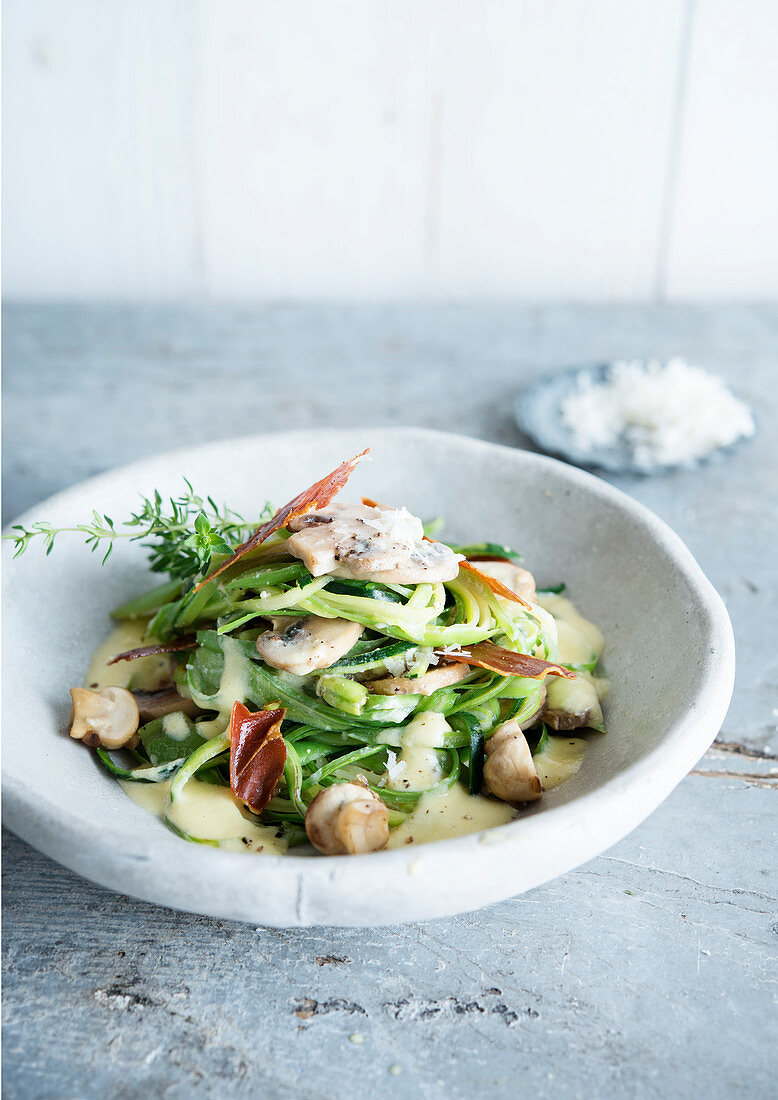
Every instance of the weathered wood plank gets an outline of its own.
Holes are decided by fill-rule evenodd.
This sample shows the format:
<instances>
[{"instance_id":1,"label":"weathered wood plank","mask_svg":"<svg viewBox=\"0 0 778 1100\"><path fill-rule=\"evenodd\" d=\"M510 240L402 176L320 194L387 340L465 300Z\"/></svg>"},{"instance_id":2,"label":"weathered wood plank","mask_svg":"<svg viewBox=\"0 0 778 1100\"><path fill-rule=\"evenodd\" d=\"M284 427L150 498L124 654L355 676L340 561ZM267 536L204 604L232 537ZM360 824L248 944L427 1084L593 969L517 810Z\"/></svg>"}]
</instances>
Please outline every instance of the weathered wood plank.
<instances>
[{"instance_id":1,"label":"weathered wood plank","mask_svg":"<svg viewBox=\"0 0 778 1100\"><path fill-rule=\"evenodd\" d=\"M569 0L539 5L533 0L492 0L484 5L408 0L329 4L252 0L82 3L8 4L6 75L15 97L5 120L7 225L4 274L10 294L108 299L209 294L378 297L462 294L641 299L653 294L685 8L678 0Z\"/></svg>"},{"instance_id":2,"label":"weathered wood plank","mask_svg":"<svg viewBox=\"0 0 778 1100\"><path fill-rule=\"evenodd\" d=\"M773 0L755 0L737 7L737 19L731 0L698 0L694 5L693 27L683 95L684 108L679 131L677 173L671 201L670 235L666 245L666 269L661 272L659 290L672 300L709 300L717 297L774 299L778 291L778 211L774 200L778 175L778 73L774 61L778 45L778 21Z\"/></svg>"}]
</instances>

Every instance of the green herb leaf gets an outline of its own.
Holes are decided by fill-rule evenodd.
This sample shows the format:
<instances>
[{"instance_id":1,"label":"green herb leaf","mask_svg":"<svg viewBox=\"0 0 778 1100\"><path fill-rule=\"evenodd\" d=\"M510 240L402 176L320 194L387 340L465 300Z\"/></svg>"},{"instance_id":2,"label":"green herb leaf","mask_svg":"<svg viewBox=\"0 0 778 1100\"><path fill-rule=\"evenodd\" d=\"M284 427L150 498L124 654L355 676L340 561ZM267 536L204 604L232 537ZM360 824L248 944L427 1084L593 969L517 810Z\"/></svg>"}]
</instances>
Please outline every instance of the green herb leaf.
<instances>
[{"instance_id":1,"label":"green herb leaf","mask_svg":"<svg viewBox=\"0 0 778 1100\"><path fill-rule=\"evenodd\" d=\"M117 539L146 540L143 544L148 551L152 571L169 574L172 578L189 581L206 571L214 554L231 554L235 546L247 539L256 527L230 508L217 506L212 497L203 498L196 493L188 480L184 479L185 491L166 502L157 489L148 497L141 497L141 507L120 524L118 531L112 517L93 509L91 521L59 529L45 521L36 521L28 528L18 524L12 528L12 533L2 537L14 541L14 558L24 554L33 540L40 540L47 555L52 552L57 536L64 532L80 533L91 551L103 550L103 564L108 560ZM263 509L257 523L273 513L269 502Z\"/></svg>"}]
</instances>

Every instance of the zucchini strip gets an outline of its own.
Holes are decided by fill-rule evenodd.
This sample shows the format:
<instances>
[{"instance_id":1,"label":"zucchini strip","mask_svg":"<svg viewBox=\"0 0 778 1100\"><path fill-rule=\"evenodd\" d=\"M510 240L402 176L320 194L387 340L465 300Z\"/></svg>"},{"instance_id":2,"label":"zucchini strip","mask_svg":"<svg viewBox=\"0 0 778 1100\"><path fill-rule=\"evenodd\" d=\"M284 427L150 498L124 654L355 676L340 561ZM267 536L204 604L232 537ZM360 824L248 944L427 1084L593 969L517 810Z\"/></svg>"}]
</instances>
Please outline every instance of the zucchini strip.
<instances>
[{"instance_id":1,"label":"zucchini strip","mask_svg":"<svg viewBox=\"0 0 778 1100\"><path fill-rule=\"evenodd\" d=\"M304 821L307 809L301 798L301 791L303 779L300 757L291 743L286 742L286 761L284 769L284 775L289 795L289 799Z\"/></svg>"},{"instance_id":2,"label":"zucchini strip","mask_svg":"<svg viewBox=\"0 0 778 1100\"><path fill-rule=\"evenodd\" d=\"M369 784L370 788L391 808L401 809L414 806L423 795L430 794L442 794L451 789L459 777L461 763L459 753L454 749L444 749L439 751L446 752L451 762L451 767L447 776L432 787L418 791L397 791L390 788Z\"/></svg>"},{"instance_id":3,"label":"zucchini strip","mask_svg":"<svg viewBox=\"0 0 778 1100\"><path fill-rule=\"evenodd\" d=\"M135 782L156 784L165 781L178 772L187 759L185 757L156 766L148 765L130 769L123 768L115 763L107 750L98 747L95 752L106 770L119 779Z\"/></svg>"},{"instance_id":4,"label":"zucchini strip","mask_svg":"<svg viewBox=\"0 0 778 1100\"><path fill-rule=\"evenodd\" d=\"M230 744L230 738L228 734L220 734L206 742L189 756L177 772L171 784L170 791L170 802L175 802L181 795L186 784L194 775L198 769L229 748Z\"/></svg>"},{"instance_id":5,"label":"zucchini strip","mask_svg":"<svg viewBox=\"0 0 778 1100\"><path fill-rule=\"evenodd\" d=\"M218 848L221 843L217 840L197 837L185 831L172 822L170 818L165 814L164 819L165 825L176 835L182 839L199 844Z\"/></svg>"},{"instance_id":6,"label":"zucchini strip","mask_svg":"<svg viewBox=\"0 0 778 1100\"><path fill-rule=\"evenodd\" d=\"M302 791L308 790L313 786L321 783L321 780L342 768L375 755L380 752L385 751L386 746L380 745L369 745L353 751L345 755L338 757L317 769L302 784Z\"/></svg>"},{"instance_id":7,"label":"zucchini strip","mask_svg":"<svg viewBox=\"0 0 778 1100\"><path fill-rule=\"evenodd\" d=\"M120 620L134 619L152 615L172 599L179 596L181 592L182 584L181 580L174 580L161 585L122 605L111 612L111 619Z\"/></svg>"}]
</instances>

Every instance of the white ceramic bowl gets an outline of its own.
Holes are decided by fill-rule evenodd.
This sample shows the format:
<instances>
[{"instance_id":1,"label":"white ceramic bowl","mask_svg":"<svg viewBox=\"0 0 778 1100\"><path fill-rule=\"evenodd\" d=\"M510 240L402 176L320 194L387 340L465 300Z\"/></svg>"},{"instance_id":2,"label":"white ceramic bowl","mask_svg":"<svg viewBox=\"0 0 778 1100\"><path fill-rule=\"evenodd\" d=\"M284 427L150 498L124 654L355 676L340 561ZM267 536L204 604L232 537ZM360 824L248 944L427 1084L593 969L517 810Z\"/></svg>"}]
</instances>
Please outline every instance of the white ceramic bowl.
<instances>
[{"instance_id":1,"label":"white ceramic bowl","mask_svg":"<svg viewBox=\"0 0 778 1100\"><path fill-rule=\"evenodd\" d=\"M106 568L74 536L62 536L48 560L36 546L14 562L5 544L4 809L7 825L26 841L78 873L115 890L181 909L275 926L388 924L449 915L508 898L563 873L598 854L632 830L668 795L713 741L726 712L734 678L734 640L724 605L678 537L645 508L590 474L534 454L430 430L365 430L296 432L223 442L165 454L92 479L48 500L22 518L68 525L88 517L93 507L118 519L130 513L140 492L177 493L184 475L198 488L250 515L257 512L267 497L280 504L368 444L374 461L360 465L341 499L358 499L361 493L406 506L421 517L446 516L446 537L468 541L491 540L517 546L541 583L564 581L583 613L601 625L606 637L605 665L613 687L607 706L608 736L593 738L580 773L509 825L477 835L357 857L271 856L232 853L183 842L128 799L90 754L64 735L71 686L80 683L93 646L109 629L108 610L145 587L145 555L138 545L123 544Z\"/></svg>"}]
</instances>

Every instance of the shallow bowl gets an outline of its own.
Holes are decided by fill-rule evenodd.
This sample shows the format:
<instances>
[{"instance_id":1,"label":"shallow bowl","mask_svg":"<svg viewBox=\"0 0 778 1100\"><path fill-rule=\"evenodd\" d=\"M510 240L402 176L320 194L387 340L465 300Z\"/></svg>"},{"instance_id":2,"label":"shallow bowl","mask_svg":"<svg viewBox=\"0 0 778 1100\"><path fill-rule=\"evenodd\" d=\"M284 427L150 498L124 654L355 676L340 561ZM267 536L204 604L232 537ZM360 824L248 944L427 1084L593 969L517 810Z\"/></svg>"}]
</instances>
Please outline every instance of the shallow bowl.
<instances>
[{"instance_id":1,"label":"shallow bowl","mask_svg":"<svg viewBox=\"0 0 778 1100\"><path fill-rule=\"evenodd\" d=\"M197 488L249 515L258 513L267 496L281 504L344 459L370 444L373 462L361 464L341 498L357 500L361 494L407 506L415 515L447 517L446 537L465 542L491 540L519 547L540 583L566 582L571 599L606 633L605 665L613 686L606 713L609 734L594 737L579 774L508 825L472 836L355 857L276 856L233 853L183 842L130 800L89 754L65 735L70 687L81 682L92 648L109 630L108 610L147 586L144 552L138 544L122 544L106 567L73 536L61 536L49 559L35 545L15 561L5 549L4 818L13 832L60 863L111 889L180 909L274 926L389 924L450 915L511 897L551 879L597 855L631 831L671 792L713 741L729 704L734 674L733 634L723 603L679 538L648 510L595 477L555 460L454 435L422 430L367 429L294 432L228 441L168 453L113 471L58 494L20 518L27 525L42 518L62 527L85 520L94 508L118 519L134 509L140 493L176 494L187 476Z\"/></svg>"}]
</instances>

